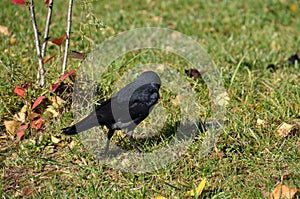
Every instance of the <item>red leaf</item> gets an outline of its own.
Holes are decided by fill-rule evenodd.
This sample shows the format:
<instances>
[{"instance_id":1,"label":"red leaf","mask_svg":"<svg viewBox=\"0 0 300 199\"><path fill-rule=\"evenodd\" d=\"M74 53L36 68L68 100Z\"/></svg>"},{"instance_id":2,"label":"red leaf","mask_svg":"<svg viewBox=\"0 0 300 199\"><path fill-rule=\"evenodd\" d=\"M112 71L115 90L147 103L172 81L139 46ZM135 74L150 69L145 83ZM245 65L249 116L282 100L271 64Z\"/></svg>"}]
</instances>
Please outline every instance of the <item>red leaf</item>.
<instances>
[{"instance_id":1,"label":"red leaf","mask_svg":"<svg viewBox=\"0 0 300 199\"><path fill-rule=\"evenodd\" d=\"M32 110L38 106L42 101L44 98L45 100L45 96L39 96L35 101L32 106L31 110Z\"/></svg>"},{"instance_id":2,"label":"red leaf","mask_svg":"<svg viewBox=\"0 0 300 199\"><path fill-rule=\"evenodd\" d=\"M42 119L37 119L38 120L34 120L32 123L32 127L37 130L41 128L43 120L42 122Z\"/></svg>"},{"instance_id":3,"label":"red leaf","mask_svg":"<svg viewBox=\"0 0 300 199\"><path fill-rule=\"evenodd\" d=\"M45 60L42 62L45 64L55 57L57 55L55 54Z\"/></svg>"},{"instance_id":4,"label":"red leaf","mask_svg":"<svg viewBox=\"0 0 300 199\"><path fill-rule=\"evenodd\" d=\"M21 130L16 133L18 134L16 134L18 139L21 139L25 133L25 131L23 130Z\"/></svg>"},{"instance_id":5,"label":"red leaf","mask_svg":"<svg viewBox=\"0 0 300 199\"><path fill-rule=\"evenodd\" d=\"M55 82L57 83L54 83L51 87L50 91L53 92L55 92L58 87L60 86L60 82Z\"/></svg>"},{"instance_id":6,"label":"red leaf","mask_svg":"<svg viewBox=\"0 0 300 199\"><path fill-rule=\"evenodd\" d=\"M44 2L48 7L49 5L50 0L44 0Z\"/></svg>"},{"instance_id":7,"label":"red leaf","mask_svg":"<svg viewBox=\"0 0 300 199\"><path fill-rule=\"evenodd\" d=\"M76 72L76 70L70 70L70 71L64 74L60 77L62 81L63 80L66 79L68 77L72 74Z\"/></svg>"},{"instance_id":8,"label":"red leaf","mask_svg":"<svg viewBox=\"0 0 300 199\"><path fill-rule=\"evenodd\" d=\"M25 133L25 131L28 127L28 123L24 125L23 125L19 127L18 126L17 133L18 134L16 134L18 139L21 139Z\"/></svg>"},{"instance_id":9,"label":"red leaf","mask_svg":"<svg viewBox=\"0 0 300 199\"><path fill-rule=\"evenodd\" d=\"M21 5L24 4L27 4L27 2L25 3L25 1L23 0L12 0L12 3Z\"/></svg>"},{"instance_id":10,"label":"red leaf","mask_svg":"<svg viewBox=\"0 0 300 199\"><path fill-rule=\"evenodd\" d=\"M31 119L31 120L36 118L40 116L40 114L32 112L32 113L29 114L28 118Z\"/></svg>"},{"instance_id":11,"label":"red leaf","mask_svg":"<svg viewBox=\"0 0 300 199\"><path fill-rule=\"evenodd\" d=\"M17 85L14 90L14 93L22 97L23 98L25 98L25 92L24 88L20 87L22 86Z\"/></svg>"},{"instance_id":12,"label":"red leaf","mask_svg":"<svg viewBox=\"0 0 300 199\"><path fill-rule=\"evenodd\" d=\"M64 40L67 36L66 32L64 35L58 38L52 39L51 42L59 46L61 46Z\"/></svg>"},{"instance_id":13,"label":"red leaf","mask_svg":"<svg viewBox=\"0 0 300 199\"><path fill-rule=\"evenodd\" d=\"M82 53L81 53L74 51L70 51L72 52L68 52L68 56L71 58L80 59L85 59L85 55Z\"/></svg>"}]
</instances>

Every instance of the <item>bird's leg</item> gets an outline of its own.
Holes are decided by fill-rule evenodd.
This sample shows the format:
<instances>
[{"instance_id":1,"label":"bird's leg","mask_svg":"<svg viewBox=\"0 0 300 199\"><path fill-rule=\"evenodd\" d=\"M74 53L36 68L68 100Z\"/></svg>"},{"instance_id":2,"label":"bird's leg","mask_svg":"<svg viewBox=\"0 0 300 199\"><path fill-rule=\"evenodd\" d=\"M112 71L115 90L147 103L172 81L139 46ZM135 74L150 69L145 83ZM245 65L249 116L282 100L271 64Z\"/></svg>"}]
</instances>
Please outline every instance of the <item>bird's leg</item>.
<instances>
[{"instance_id":1,"label":"bird's leg","mask_svg":"<svg viewBox=\"0 0 300 199\"><path fill-rule=\"evenodd\" d=\"M110 140L112 137L114 133L114 130L110 129L109 130L107 134L107 140L104 154L108 154L107 153L109 149Z\"/></svg>"},{"instance_id":2,"label":"bird's leg","mask_svg":"<svg viewBox=\"0 0 300 199\"><path fill-rule=\"evenodd\" d=\"M134 146L134 147L136 151L136 152L140 153L141 152L138 148L134 141L132 136L134 132L134 130L130 130L129 132L128 130L127 136L132 146Z\"/></svg>"}]
</instances>

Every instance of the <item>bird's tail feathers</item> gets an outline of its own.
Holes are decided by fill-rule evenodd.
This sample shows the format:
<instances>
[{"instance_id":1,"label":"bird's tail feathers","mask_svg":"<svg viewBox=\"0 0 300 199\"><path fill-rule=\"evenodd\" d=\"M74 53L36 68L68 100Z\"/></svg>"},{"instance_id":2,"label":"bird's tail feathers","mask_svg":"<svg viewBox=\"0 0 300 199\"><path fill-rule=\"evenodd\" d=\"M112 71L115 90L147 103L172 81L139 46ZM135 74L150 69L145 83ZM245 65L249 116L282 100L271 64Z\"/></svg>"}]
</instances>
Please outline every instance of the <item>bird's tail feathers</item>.
<instances>
[{"instance_id":1,"label":"bird's tail feathers","mask_svg":"<svg viewBox=\"0 0 300 199\"><path fill-rule=\"evenodd\" d=\"M78 133L75 125L72 125L72 126L64 128L62 130L65 135L74 135L79 133L79 131Z\"/></svg>"},{"instance_id":2,"label":"bird's tail feathers","mask_svg":"<svg viewBox=\"0 0 300 199\"><path fill-rule=\"evenodd\" d=\"M62 130L65 135L74 135L86 130L87 130L95 126L99 125L99 121L97 119L95 115L89 115L89 116L85 118L79 122L74 125L70 126L71 127L63 128Z\"/></svg>"}]
</instances>

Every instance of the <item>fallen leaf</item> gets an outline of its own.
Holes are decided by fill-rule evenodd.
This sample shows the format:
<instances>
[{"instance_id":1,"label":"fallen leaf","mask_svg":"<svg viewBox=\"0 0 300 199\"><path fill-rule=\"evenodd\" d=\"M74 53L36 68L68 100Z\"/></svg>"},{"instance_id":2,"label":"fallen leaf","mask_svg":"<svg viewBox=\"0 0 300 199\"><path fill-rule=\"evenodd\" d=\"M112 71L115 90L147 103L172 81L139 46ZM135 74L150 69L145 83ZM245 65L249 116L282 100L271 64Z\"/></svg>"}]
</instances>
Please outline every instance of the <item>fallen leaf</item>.
<instances>
[{"instance_id":1,"label":"fallen leaf","mask_svg":"<svg viewBox=\"0 0 300 199\"><path fill-rule=\"evenodd\" d=\"M20 112L22 113L26 113L27 111L27 107L29 106L25 105L24 105L21 110Z\"/></svg>"},{"instance_id":2,"label":"fallen leaf","mask_svg":"<svg viewBox=\"0 0 300 199\"><path fill-rule=\"evenodd\" d=\"M66 101L65 101L61 98L58 96L56 96L56 100L58 105L62 105L66 103Z\"/></svg>"},{"instance_id":3,"label":"fallen leaf","mask_svg":"<svg viewBox=\"0 0 300 199\"><path fill-rule=\"evenodd\" d=\"M61 140L57 138L56 137L51 135L51 140L54 144L58 144Z\"/></svg>"},{"instance_id":4,"label":"fallen leaf","mask_svg":"<svg viewBox=\"0 0 300 199\"><path fill-rule=\"evenodd\" d=\"M155 195L155 199L167 199L167 198L160 195L156 196Z\"/></svg>"},{"instance_id":5,"label":"fallen leaf","mask_svg":"<svg viewBox=\"0 0 300 199\"><path fill-rule=\"evenodd\" d=\"M24 136L25 132L23 129L22 131L18 131L16 134L18 139L20 139Z\"/></svg>"},{"instance_id":6,"label":"fallen leaf","mask_svg":"<svg viewBox=\"0 0 300 199\"><path fill-rule=\"evenodd\" d=\"M196 195L194 191L195 190L191 190L186 193L188 196L196 196L194 195L200 196L204 188L207 181L207 180L205 177L200 183L196 189Z\"/></svg>"},{"instance_id":7,"label":"fallen leaf","mask_svg":"<svg viewBox=\"0 0 300 199\"><path fill-rule=\"evenodd\" d=\"M31 112L28 117L28 118L32 120L40 116L40 114L32 112Z\"/></svg>"},{"instance_id":8,"label":"fallen leaf","mask_svg":"<svg viewBox=\"0 0 300 199\"><path fill-rule=\"evenodd\" d=\"M216 104L223 107L228 105L229 103L230 98L229 97L227 92L223 92L225 93L222 93L217 96L216 96L215 100Z\"/></svg>"},{"instance_id":9,"label":"fallen leaf","mask_svg":"<svg viewBox=\"0 0 300 199\"><path fill-rule=\"evenodd\" d=\"M154 198L156 199L168 199L163 196L159 195Z\"/></svg>"},{"instance_id":10,"label":"fallen leaf","mask_svg":"<svg viewBox=\"0 0 300 199\"><path fill-rule=\"evenodd\" d=\"M23 98L25 98L25 92L24 88L20 87L22 86L17 85L14 90L14 93L22 97Z\"/></svg>"},{"instance_id":11,"label":"fallen leaf","mask_svg":"<svg viewBox=\"0 0 300 199\"><path fill-rule=\"evenodd\" d=\"M10 38L9 43L11 45L13 45L17 43L17 39L15 37L11 37L13 38Z\"/></svg>"},{"instance_id":12,"label":"fallen leaf","mask_svg":"<svg viewBox=\"0 0 300 199\"><path fill-rule=\"evenodd\" d=\"M28 128L29 124L29 123L26 124L21 126L17 128L17 138L20 139L22 138L25 133L25 130Z\"/></svg>"},{"instance_id":13,"label":"fallen leaf","mask_svg":"<svg viewBox=\"0 0 300 199\"><path fill-rule=\"evenodd\" d=\"M257 120L257 126L261 126L265 127L267 124L267 122L266 121L259 118Z\"/></svg>"},{"instance_id":14,"label":"fallen leaf","mask_svg":"<svg viewBox=\"0 0 300 199\"><path fill-rule=\"evenodd\" d=\"M10 34L9 29L5 26L0 25L0 33L6 36L9 36Z\"/></svg>"},{"instance_id":15,"label":"fallen leaf","mask_svg":"<svg viewBox=\"0 0 300 199\"><path fill-rule=\"evenodd\" d=\"M33 195L33 194L35 191L35 189L31 186L30 185L25 187L22 189L22 195L23 195L22 199L26 199L25 198L24 196L28 196Z\"/></svg>"},{"instance_id":16,"label":"fallen leaf","mask_svg":"<svg viewBox=\"0 0 300 199\"><path fill-rule=\"evenodd\" d=\"M32 127L37 130L41 128L43 120L42 122L42 119L37 119L38 120L34 120L32 123Z\"/></svg>"},{"instance_id":17,"label":"fallen leaf","mask_svg":"<svg viewBox=\"0 0 300 199\"><path fill-rule=\"evenodd\" d=\"M51 56L42 62L45 64L55 57L57 55L55 54Z\"/></svg>"},{"instance_id":18,"label":"fallen leaf","mask_svg":"<svg viewBox=\"0 0 300 199\"><path fill-rule=\"evenodd\" d=\"M292 4L291 6L290 4L290 9L291 13L296 13L298 9L298 6L296 4Z\"/></svg>"},{"instance_id":19,"label":"fallen leaf","mask_svg":"<svg viewBox=\"0 0 300 199\"><path fill-rule=\"evenodd\" d=\"M53 106L48 106L48 109L47 107L46 112L48 112L52 113L52 114L54 118L58 116L59 114L54 108Z\"/></svg>"},{"instance_id":20,"label":"fallen leaf","mask_svg":"<svg viewBox=\"0 0 300 199\"><path fill-rule=\"evenodd\" d=\"M44 3L48 6L49 6L50 0L44 0Z\"/></svg>"},{"instance_id":21,"label":"fallen leaf","mask_svg":"<svg viewBox=\"0 0 300 199\"><path fill-rule=\"evenodd\" d=\"M28 3L23 0L12 0L12 3L22 5L22 4L26 4Z\"/></svg>"},{"instance_id":22,"label":"fallen leaf","mask_svg":"<svg viewBox=\"0 0 300 199\"><path fill-rule=\"evenodd\" d=\"M51 42L59 46L61 46L63 42L67 36L66 32L64 35L58 38L52 39Z\"/></svg>"},{"instance_id":23,"label":"fallen leaf","mask_svg":"<svg viewBox=\"0 0 300 199\"><path fill-rule=\"evenodd\" d=\"M281 184L277 185L271 194L269 198L270 199L284 199L282 198L292 199L297 192L298 190L295 188L289 188L289 187L285 185L284 185Z\"/></svg>"},{"instance_id":24,"label":"fallen leaf","mask_svg":"<svg viewBox=\"0 0 300 199\"><path fill-rule=\"evenodd\" d=\"M68 56L69 58L80 59L85 59L86 56L82 53L81 53L74 51L70 51L69 53L68 51Z\"/></svg>"},{"instance_id":25,"label":"fallen leaf","mask_svg":"<svg viewBox=\"0 0 300 199\"><path fill-rule=\"evenodd\" d=\"M4 121L4 124L6 128L6 130L9 134L14 135L15 135L16 130L20 123L20 122L13 120L9 121Z\"/></svg>"},{"instance_id":26,"label":"fallen leaf","mask_svg":"<svg viewBox=\"0 0 300 199\"><path fill-rule=\"evenodd\" d=\"M50 89L51 92L55 92L58 87L60 86L60 82L57 82L53 84Z\"/></svg>"},{"instance_id":27,"label":"fallen leaf","mask_svg":"<svg viewBox=\"0 0 300 199\"><path fill-rule=\"evenodd\" d=\"M35 101L32 106L31 110L35 109L45 98L45 96L39 96Z\"/></svg>"},{"instance_id":28,"label":"fallen leaf","mask_svg":"<svg viewBox=\"0 0 300 199\"><path fill-rule=\"evenodd\" d=\"M77 144L77 143L74 139L69 145L70 149L73 149Z\"/></svg>"},{"instance_id":29,"label":"fallen leaf","mask_svg":"<svg viewBox=\"0 0 300 199\"><path fill-rule=\"evenodd\" d=\"M26 114L22 112L18 112L20 113L17 113L13 116L14 120L18 121L22 123L24 123L26 119Z\"/></svg>"},{"instance_id":30,"label":"fallen leaf","mask_svg":"<svg viewBox=\"0 0 300 199\"><path fill-rule=\"evenodd\" d=\"M61 80L63 80L70 76L72 74L76 72L76 70L69 70L71 71L67 72L60 77Z\"/></svg>"},{"instance_id":31,"label":"fallen leaf","mask_svg":"<svg viewBox=\"0 0 300 199\"><path fill-rule=\"evenodd\" d=\"M295 125L296 124L292 124L282 123L277 129L277 134L281 137L285 137L290 133L292 129Z\"/></svg>"}]
</instances>

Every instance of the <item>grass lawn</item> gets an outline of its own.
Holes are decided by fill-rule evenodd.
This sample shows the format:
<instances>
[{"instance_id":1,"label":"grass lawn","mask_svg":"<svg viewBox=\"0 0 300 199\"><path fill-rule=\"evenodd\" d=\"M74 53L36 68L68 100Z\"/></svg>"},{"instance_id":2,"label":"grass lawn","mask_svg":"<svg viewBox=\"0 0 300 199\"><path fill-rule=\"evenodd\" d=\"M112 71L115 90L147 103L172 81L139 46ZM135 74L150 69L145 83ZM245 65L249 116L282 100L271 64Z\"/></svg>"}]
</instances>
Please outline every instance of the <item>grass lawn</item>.
<instances>
[{"instance_id":1,"label":"grass lawn","mask_svg":"<svg viewBox=\"0 0 300 199\"><path fill-rule=\"evenodd\" d=\"M178 31L194 39L206 50L220 71L222 81L229 97L225 118L226 122L218 140L207 156L200 156L201 139L196 139L180 158L155 171L140 174L122 171L105 166L86 150L78 137L67 137L61 134L61 129L73 123L73 113L71 108L72 84L71 80L67 80L60 92L54 94L35 85L38 64L33 33L28 10L25 6L12 4L11 1L1 1L0 25L8 27L10 32L9 36L0 33L0 70L0 197L5 198L90 198L154 198L159 195L169 198L188 198L186 192L197 187L201 180L206 178L207 182L199 198L268 198L273 189L280 183L300 190L300 69L299 62L293 65L288 62L288 58L300 50L300 2L287 0L275 1L209 1L200 3L194 0L160 1L113 1L81 0L74 2L72 31L70 48L75 51L87 53L107 38L127 30L145 27L162 27ZM50 113L43 113L43 103L35 111L42 113L43 124L40 129L28 128L21 140L7 131L3 122L12 120L15 114L19 112L26 102L14 93L15 85L25 85L24 81L31 84L26 94L28 103L32 104L39 95L46 95L49 104L50 96L58 96L66 101L55 110L60 113L55 117ZM110 75L104 75L102 80L99 100L107 99L115 90L115 84L121 73L141 63L162 62L166 64L171 62L174 70L181 71L188 67L188 63L159 51L151 51L144 55L138 52L121 57L109 67ZM65 32L68 2L55 1L50 35L53 39L62 36ZM46 58L58 52L57 57L46 64L47 89L60 75L59 49L54 45L48 45ZM47 10L42 1L36 1L37 21L42 35L47 14ZM283 122L295 125L286 137L278 136L278 128ZM204 90L201 94L201 83L189 80L195 89L200 100L207 99ZM168 87L164 86L161 90L162 98L161 103L172 101L172 97L168 92ZM68 70L80 68L81 60L73 59L69 61ZM175 118L178 110L169 106L170 119ZM201 118L210 114L204 111L200 113ZM265 124L257 124L258 119ZM295 198L300 198L299 192Z\"/></svg>"}]
</instances>

